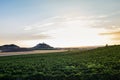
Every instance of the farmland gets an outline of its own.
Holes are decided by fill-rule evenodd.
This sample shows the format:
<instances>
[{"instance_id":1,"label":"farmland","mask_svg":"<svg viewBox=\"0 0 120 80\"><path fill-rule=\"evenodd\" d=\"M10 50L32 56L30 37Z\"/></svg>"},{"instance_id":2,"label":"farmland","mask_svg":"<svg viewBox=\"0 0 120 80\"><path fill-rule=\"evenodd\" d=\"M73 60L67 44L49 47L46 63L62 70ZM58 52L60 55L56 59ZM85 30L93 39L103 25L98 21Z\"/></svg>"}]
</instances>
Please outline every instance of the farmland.
<instances>
[{"instance_id":1,"label":"farmland","mask_svg":"<svg viewBox=\"0 0 120 80\"><path fill-rule=\"evenodd\" d=\"M23 55L7 56L1 56L0 59L0 80L120 80L120 46L112 46L108 47L103 47L92 50L82 51L82 52L77 50L77 51L58 52L54 53L47 54L27 54Z\"/></svg>"}]
</instances>

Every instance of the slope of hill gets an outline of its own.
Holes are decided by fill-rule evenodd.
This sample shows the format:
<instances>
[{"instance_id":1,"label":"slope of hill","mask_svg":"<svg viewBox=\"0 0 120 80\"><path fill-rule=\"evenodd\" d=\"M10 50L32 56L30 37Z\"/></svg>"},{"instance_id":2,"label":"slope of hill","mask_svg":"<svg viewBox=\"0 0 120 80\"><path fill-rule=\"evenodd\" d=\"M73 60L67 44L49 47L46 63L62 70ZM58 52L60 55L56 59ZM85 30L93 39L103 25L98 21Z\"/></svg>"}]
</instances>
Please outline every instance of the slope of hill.
<instances>
[{"instance_id":1,"label":"slope of hill","mask_svg":"<svg viewBox=\"0 0 120 80\"><path fill-rule=\"evenodd\" d=\"M108 47L98 48L93 50L83 51L84 52L76 51L71 51L58 53L44 54L23 55L15 56L0 57L0 79L3 80L120 80L120 46L110 46L112 47Z\"/></svg>"}]
</instances>

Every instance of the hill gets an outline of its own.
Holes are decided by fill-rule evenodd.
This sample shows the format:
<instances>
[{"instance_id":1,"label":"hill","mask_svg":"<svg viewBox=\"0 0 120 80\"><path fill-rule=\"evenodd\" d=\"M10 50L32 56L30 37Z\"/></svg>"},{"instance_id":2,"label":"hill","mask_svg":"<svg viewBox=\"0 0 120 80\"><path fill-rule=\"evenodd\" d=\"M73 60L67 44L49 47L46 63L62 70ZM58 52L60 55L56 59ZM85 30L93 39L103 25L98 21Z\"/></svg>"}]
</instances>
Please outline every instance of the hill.
<instances>
[{"instance_id":1,"label":"hill","mask_svg":"<svg viewBox=\"0 0 120 80\"><path fill-rule=\"evenodd\" d=\"M17 52L26 51L39 50L52 50L56 48L54 48L49 45L45 43L40 43L35 46L31 48L22 48L14 44L12 44L0 46L0 52Z\"/></svg>"},{"instance_id":2,"label":"hill","mask_svg":"<svg viewBox=\"0 0 120 80\"><path fill-rule=\"evenodd\" d=\"M0 52L16 52L27 51L31 51L31 49L29 48L22 48L14 44L8 44L10 45L6 45L0 46Z\"/></svg>"},{"instance_id":3,"label":"hill","mask_svg":"<svg viewBox=\"0 0 120 80\"><path fill-rule=\"evenodd\" d=\"M120 46L110 46L106 47L103 47L92 50L84 51L82 52L78 50L76 51L72 51L56 53L46 54L38 54L24 55L14 56L0 57L0 79L3 80L120 80Z\"/></svg>"},{"instance_id":4,"label":"hill","mask_svg":"<svg viewBox=\"0 0 120 80\"><path fill-rule=\"evenodd\" d=\"M55 49L49 45L45 43L40 43L38 44L31 49L40 50L46 50Z\"/></svg>"},{"instance_id":5,"label":"hill","mask_svg":"<svg viewBox=\"0 0 120 80\"><path fill-rule=\"evenodd\" d=\"M8 45L6 45L0 46L0 50L3 52L8 52L11 51L9 52L14 51L20 48L19 46L12 44Z\"/></svg>"}]
</instances>

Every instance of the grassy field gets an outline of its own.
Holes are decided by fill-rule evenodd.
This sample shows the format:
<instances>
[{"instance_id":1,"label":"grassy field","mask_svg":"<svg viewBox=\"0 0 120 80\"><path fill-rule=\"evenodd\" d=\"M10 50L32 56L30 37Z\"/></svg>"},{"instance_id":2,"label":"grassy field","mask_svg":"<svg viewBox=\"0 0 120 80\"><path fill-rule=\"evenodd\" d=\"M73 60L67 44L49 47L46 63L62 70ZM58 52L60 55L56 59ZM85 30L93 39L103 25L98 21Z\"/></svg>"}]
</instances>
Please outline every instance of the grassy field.
<instances>
[{"instance_id":1,"label":"grassy field","mask_svg":"<svg viewBox=\"0 0 120 80\"><path fill-rule=\"evenodd\" d=\"M83 52L79 51L72 51L56 53L46 54L34 54L24 55L8 56L0 57L0 80L120 80L120 46L113 46L109 47L105 47L92 50L84 51Z\"/></svg>"}]
</instances>

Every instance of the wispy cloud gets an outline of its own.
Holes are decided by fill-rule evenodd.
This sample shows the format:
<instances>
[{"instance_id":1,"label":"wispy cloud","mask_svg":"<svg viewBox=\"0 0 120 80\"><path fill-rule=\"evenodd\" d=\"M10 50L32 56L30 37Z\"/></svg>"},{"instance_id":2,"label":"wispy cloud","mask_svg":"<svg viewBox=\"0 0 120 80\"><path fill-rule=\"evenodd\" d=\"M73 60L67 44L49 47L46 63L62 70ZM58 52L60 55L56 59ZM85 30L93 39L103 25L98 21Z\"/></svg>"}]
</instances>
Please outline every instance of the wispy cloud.
<instances>
[{"instance_id":1,"label":"wispy cloud","mask_svg":"<svg viewBox=\"0 0 120 80\"><path fill-rule=\"evenodd\" d=\"M105 17L112 17L110 16L120 15L120 11L116 11L111 13L110 13Z\"/></svg>"},{"instance_id":2,"label":"wispy cloud","mask_svg":"<svg viewBox=\"0 0 120 80\"><path fill-rule=\"evenodd\" d=\"M116 11L111 13L101 15L101 18L97 19L102 21L98 23L97 22L95 26L92 27L99 28L103 28L109 30L116 30L120 29L120 23L118 22L120 19L119 15L120 17L120 11ZM99 17L100 17L100 16L99 15Z\"/></svg>"},{"instance_id":3,"label":"wispy cloud","mask_svg":"<svg viewBox=\"0 0 120 80\"><path fill-rule=\"evenodd\" d=\"M42 21L35 23L34 23L31 25L25 26L24 31L27 33L34 34L38 34L40 35L44 33L44 34L48 34L47 37L48 35L50 36L46 38L52 37L56 37L52 35L54 34L49 33L52 31L58 30L60 29L64 29L68 27L69 30L69 27L74 27L75 30L77 27L82 27L80 28L85 27L96 28L97 25L97 27L99 26L103 26L102 24L110 22L104 18L108 17L104 15L98 15L96 16L57 16L51 17ZM53 33L55 34L58 32Z\"/></svg>"},{"instance_id":4,"label":"wispy cloud","mask_svg":"<svg viewBox=\"0 0 120 80\"><path fill-rule=\"evenodd\" d=\"M49 29L49 31L54 29L63 28L61 27L65 28L63 27L69 27L69 24L68 26L64 26L67 24L71 22L72 23L73 22L77 22L81 24L84 24L83 27L86 27L86 25L93 26L101 23L102 22L108 22L104 20L100 20L105 17L107 16L101 15L98 16L57 16L46 19L41 22L41 21L37 23L35 23L31 25L25 26L24 30L27 31L32 31L36 30L37 31L42 31L40 32L44 31L48 31Z\"/></svg>"},{"instance_id":5,"label":"wispy cloud","mask_svg":"<svg viewBox=\"0 0 120 80\"><path fill-rule=\"evenodd\" d=\"M109 19L112 17L118 15L120 15L120 11L116 11L116 12L105 14L98 15L92 16L77 16L79 15L75 16L57 16L51 17L42 21L39 22L39 20L37 23L33 23L32 25L25 26L24 30L27 31L33 30L31 31L37 30L42 31L40 32L45 31L55 29L63 26L64 28L65 23L66 23L70 21L78 21L82 20L83 24L85 21L86 23L87 24L94 28L100 28L111 29L115 29L119 28L119 26L120 24L115 24L115 19ZM119 17L115 17L118 19L119 19ZM92 26L91 24L92 22Z\"/></svg>"},{"instance_id":6,"label":"wispy cloud","mask_svg":"<svg viewBox=\"0 0 120 80\"><path fill-rule=\"evenodd\" d=\"M117 32L113 32L101 33L101 35L120 35L120 31L115 31Z\"/></svg>"},{"instance_id":7,"label":"wispy cloud","mask_svg":"<svg viewBox=\"0 0 120 80\"><path fill-rule=\"evenodd\" d=\"M75 16L54 16L35 23L31 23L31 25L24 26L24 31L22 33L14 35L14 37L12 34L5 35L1 37L0 38L2 39L17 40L33 40L48 39L52 37L54 37L50 32L57 30L62 29L69 27L75 27L73 28L80 27L86 27L97 28L101 28L109 30L116 30L120 29L119 24L115 24L114 21L114 19L108 19L113 16L118 15L120 14L119 10L118 12L111 13L106 15L106 14L91 16L77 16L79 15ZM99 35L113 35L112 39L116 40L119 39L118 33L102 33ZM54 34L57 33L56 31ZM119 20L119 17L118 18ZM116 36L118 37L115 37Z\"/></svg>"},{"instance_id":8,"label":"wispy cloud","mask_svg":"<svg viewBox=\"0 0 120 80\"><path fill-rule=\"evenodd\" d=\"M100 35L104 35L111 36L111 39L114 40L120 41L120 31L114 31L112 32L100 33Z\"/></svg>"},{"instance_id":9,"label":"wispy cloud","mask_svg":"<svg viewBox=\"0 0 120 80\"><path fill-rule=\"evenodd\" d=\"M45 39L50 38L50 36L46 34L28 34L30 33L26 34L24 33L22 34L14 34L16 35L9 34L4 36L0 36L1 40L3 39L4 40L16 41L23 40L34 40Z\"/></svg>"}]
</instances>

